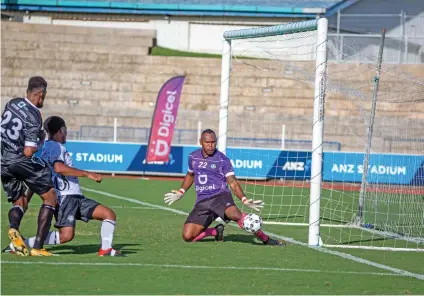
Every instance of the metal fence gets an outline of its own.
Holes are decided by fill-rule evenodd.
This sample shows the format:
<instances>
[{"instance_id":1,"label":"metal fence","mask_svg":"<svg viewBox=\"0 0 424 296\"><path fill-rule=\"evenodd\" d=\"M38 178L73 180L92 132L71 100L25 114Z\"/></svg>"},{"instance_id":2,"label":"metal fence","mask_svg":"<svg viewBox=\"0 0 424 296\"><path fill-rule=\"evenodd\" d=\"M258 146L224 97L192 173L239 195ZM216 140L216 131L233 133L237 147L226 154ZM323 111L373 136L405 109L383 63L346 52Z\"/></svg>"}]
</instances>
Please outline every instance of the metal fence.
<instances>
[{"instance_id":1,"label":"metal fence","mask_svg":"<svg viewBox=\"0 0 424 296\"><path fill-rule=\"evenodd\" d=\"M413 15L407 15L403 10L398 14L344 14L339 12L335 18L330 19L329 48L329 59L340 61L347 60L364 62L364 57L373 57L378 50L380 34L383 27L387 29L383 60L385 63L416 64L424 63L424 13Z\"/></svg>"},{"instance_id":2,"label":"metal fence","mask_svg":"<svg viewBox=\"0 0 424 296\"><path fill-rule=\"evenodd\" d=\"M81 126L80 131L68 131L68 139L71 140L117 142L147 143L149 138L150 128L144 128L122 127L115 128L112 126ZM285 139L282 145L282 138L259 138L237 137L227 137L227 143L229 147L243 147L262 148L296 150L310 150L312 146L312 141L308 140L289 139ZM173 144L182 145L198 145L199 134L199 130L181 129L175 129L173 139ZM340 142L334 141L324 141L324 151L341 151L341 146Z\"/></svg>"},{"instance_id":3,"label":"metal fence","mask_svg":"<svg viewBox=\"0 0 424 296\"><path fill-rule=\"evenodd\" d=\"M405 146L407 146L409 151L411 151L411 153L422 154L422 148L424 145L424 138L411 139L407 138L387 137L386 136L383 140L384 150L385 152L396 153L401 153L405 150Z\"/></svg>"}]
</instances>

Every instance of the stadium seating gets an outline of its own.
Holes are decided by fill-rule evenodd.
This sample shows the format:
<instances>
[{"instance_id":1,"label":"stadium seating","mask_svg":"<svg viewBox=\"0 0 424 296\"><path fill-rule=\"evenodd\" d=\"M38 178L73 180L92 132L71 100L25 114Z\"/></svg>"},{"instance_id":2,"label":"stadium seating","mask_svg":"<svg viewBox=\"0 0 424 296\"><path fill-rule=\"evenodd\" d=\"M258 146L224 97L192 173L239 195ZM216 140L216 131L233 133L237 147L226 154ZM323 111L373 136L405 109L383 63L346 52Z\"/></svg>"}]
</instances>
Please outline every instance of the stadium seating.
<instances>
[{"instance_id":1,"label":"stadium seating","mask_svg":"<svg viewBox=\"0 0 424 296\"><path fill-rule=\"evenodd\" d=\"M177 128L182 129L196 129L198 120L202 121L203 127L218 128L218 119L221 65L221 59L150 56L149 49L154 45L155 31L32 24L2 21L2 95L2 106L12 97L24 95L27 79L34 75L43 75L49 83L48 99L43 110L43 117L53 114L65 116L70 130L79 130L83 126L113 126L114 118L118 118L120 126L146 128L150 127L152 113L158 90L165 81L175 75L187 75L182 95ZM304 83L286 78L272 71L260 71L245 65L234 65L237 69L232 77L230 113L230 131L239 127L242 121L249 122L261 117L287 125L287 139L311 140L313 89ZM363 151L363 144L348 134L349 120L341 120L360 116L359 112L352 112L354 102L345 99L343 93L336 92L328 94L326 112L326 128L333 129L331 141L343 142L342 150ZM352 75L347 64L331 64L329 74L341 84L348 82L351 86L369 84L368 95L371 95L372 85L368 76ZM386 106L383 102L379 107L380 115L389 118L382 123L387 129L375 137L382 139L386 136L402 136L402 128L393 129L391 125L403 122L390 122L390 115L408 114L409 107L401 104ZM266 134L260 129L253 129L243 137L280 137L279 129ZM400 69L405 68L411 74L424 78L424 65L399 65ZM110 140L110 134L102 135L95 129L91 137L98 140ZM276 67L275 61L251 61L269 67ZM383 91L396 90L397 81L392 80ZM314 67L313 62L299 62L296 67ZM355 73L362 73L369 65L358 65ZM365 135L365 128L358 128L357 135L361 137ZM246 110L247 106L255 106L255 111ZM335 105L332 100L336 95L338 99ZM424 108L423 103L418 103L418 107Z\"/></svg>"}]
</instances>

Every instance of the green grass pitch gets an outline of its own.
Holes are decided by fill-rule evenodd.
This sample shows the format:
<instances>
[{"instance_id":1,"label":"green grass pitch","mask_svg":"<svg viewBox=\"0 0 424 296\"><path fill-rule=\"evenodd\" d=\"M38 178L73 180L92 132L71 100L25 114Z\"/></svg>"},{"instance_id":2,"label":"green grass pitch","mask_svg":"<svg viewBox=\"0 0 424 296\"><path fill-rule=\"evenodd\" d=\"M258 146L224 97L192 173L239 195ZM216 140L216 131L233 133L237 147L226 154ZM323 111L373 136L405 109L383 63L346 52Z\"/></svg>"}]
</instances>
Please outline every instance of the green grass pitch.
<instances>
[{"instance_id":1,"label":"green grass pitch","mask_svg":"<svg viewBox=\"0 0 424 296\"><path fill-rule=\"evenodd\" d=\"M129 255L124 258L101 258L96 256L100 243L100 222L92 221L87 224L78 221L75 239L70 244L47 247L59 257L22 257L1 253L1 293L18 295L39 294L83 295L128 294L328 294L422 294L424 290L424 274L424 253L365 250L337 249L338 255L318 251L294 242L283 248L264 246L252 236L228 224L225 230L225 242L215 242L212 238L198 243L185 243L181 237L181 229L186 218L184 214L190 211L194 203L194 193L191 189L183 199L173 204L171 208L179 211L169 211L163 201L163 194L170 190L179 188L181 181L144 180L138 179L106 178L100 185L83 179L83 187L101 192L85 191L86 196L112 207L117 214L117 225L114 242L114 247ZM306 218L305 204L309 193L307 189L287 187L270 187L246 187L247 192L256 196L290 196L289 200L272 200L264 210L265 218L288 222L305 222ZM338 219L345 219L343 210L352 206L353 193L337 193L344 196L333 196L334 204L322 203L323 212L328 218L326 222L331 223ZM290 238L299 242L307 242L307 227L270 225L264 225L264 231ZM24 236L33 236L36 231L36 223L40 201L36 195L22 223L21 231ZM367 244L365 235L351 231L333 229L322 236L346 243L356 235ZM2 248L8 244L7 230L7 215L9 207L2 192ZM384 265L383 268L363 263L364 260ZM391 241L383 240L379 244L389 245ZM348 255L358 258L360 262L349 259ZM326 213L331 206L332 211Z\"/></svg>"}]
</instances>

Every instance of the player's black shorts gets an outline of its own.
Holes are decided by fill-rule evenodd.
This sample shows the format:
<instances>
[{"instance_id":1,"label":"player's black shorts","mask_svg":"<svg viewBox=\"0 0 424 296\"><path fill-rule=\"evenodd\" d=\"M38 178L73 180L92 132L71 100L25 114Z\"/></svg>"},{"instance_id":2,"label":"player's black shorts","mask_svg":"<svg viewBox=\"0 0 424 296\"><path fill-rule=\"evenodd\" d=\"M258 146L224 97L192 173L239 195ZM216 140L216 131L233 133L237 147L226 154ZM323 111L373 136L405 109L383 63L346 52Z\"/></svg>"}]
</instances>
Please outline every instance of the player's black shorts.
<instances>
[{"instance_id":1,"label":"player's black shorts","mask_svg":"<svg viewBox=\"0 0 424 296\"><path fill-rule=\"evenodd\" d=\"M75 227L76 223L76 220L80 220L86 222L92 219L92 215L95 209L99 204L99 203L82 195L69 195L60 197L61 200L60 205L57 206L56 221L55 228L66 227Z\"/></svg>"},{"instance_id":2,"label":"player's black shorts","mask_svg":"<svg viewBox=\"0 0 424 296\"><path fill-rule=\"evenodd\" d=\"M52 180L52 172L48 165L41 159L37 157L33 157L31 158L25 158L17 163L1 166L1 181L9 202L14 202L19 199L20 196L23 196L26 190L26 186L28 186L30 190L39 195L41 195L47 192L54 187Z\"/></svg>"},{"instance_id":3,"label":"player's black shorts","mask_svg":"<svg viewBox=\"0 0 424 296\"><path fill-rule=\"evenodd\" d=\"M219 217L228 223L229 219L225 215L225 210L229 207L235 205L234 201L232 197L231 193L227 192L216 195L208 199L198 202L190 213L185 222L185 224L192 223L201 225L206 228L216 219Z\"/></svg>"}]
</instances>

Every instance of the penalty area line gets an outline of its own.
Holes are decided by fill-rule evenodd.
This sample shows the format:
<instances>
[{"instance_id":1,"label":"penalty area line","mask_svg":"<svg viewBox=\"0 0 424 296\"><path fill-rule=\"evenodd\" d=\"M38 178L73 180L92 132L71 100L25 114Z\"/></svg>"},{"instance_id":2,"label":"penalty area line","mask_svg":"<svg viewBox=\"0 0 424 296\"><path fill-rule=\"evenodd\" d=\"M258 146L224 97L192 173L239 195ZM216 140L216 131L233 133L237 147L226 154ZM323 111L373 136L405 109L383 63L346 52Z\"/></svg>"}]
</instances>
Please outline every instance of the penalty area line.
<instances>
[{"instance_id":1,"label":"penalty area line","mask_svg":"<svg viewBox=\"0 0 424 296\"><path fill-rule=\"evenodd\" d=\"M238 271L243 270L269 271L284 272L316 273L337 274L362 275L387 276L397 276L401 277L406 275L390 273L367 272L345 271L336 271L312 269L281 268L275 267L240 266L205 266L201 265L197 266L187 265L165 264L134 263L126 262L63 262L33 261L14 261L2 260L1 264L22 265L45 265L68 266L95 266L126 267L155 268L164 268L187 269L204 269L209 270L213 269L228 270L234 270Z\"/></svg>"},{"instance_id":2,"label":"penalty area line","mask_svg":"<svg viewBox=\"0 0 424 296\"><path fill-rule=\"evenodd\" d=\"M420 280L424 280L424 274L419 274L396 268L351 255L350 254L328 249L324 247L314 247L310 246L306 243L287 237L268 232L265 232L270 236L284 240L291 243L307 247L320 252L333 255L349 260L389 271L395 274L412 277ZM158 209L160 209L178 214L187 216L189 213L179 210L168 207L157 205L145 202L135 199L121 196L107 192L92 189L84 187L82 187L83 190L117 199L126 201ZM234 223L229 224L230 225L238 228L238 226Z\"/></svg>"}]
</instances>

